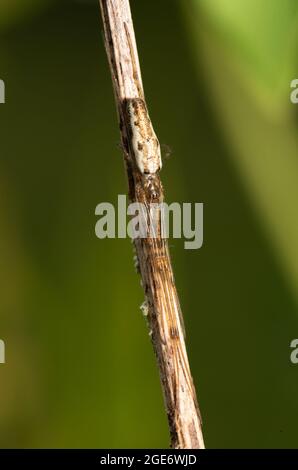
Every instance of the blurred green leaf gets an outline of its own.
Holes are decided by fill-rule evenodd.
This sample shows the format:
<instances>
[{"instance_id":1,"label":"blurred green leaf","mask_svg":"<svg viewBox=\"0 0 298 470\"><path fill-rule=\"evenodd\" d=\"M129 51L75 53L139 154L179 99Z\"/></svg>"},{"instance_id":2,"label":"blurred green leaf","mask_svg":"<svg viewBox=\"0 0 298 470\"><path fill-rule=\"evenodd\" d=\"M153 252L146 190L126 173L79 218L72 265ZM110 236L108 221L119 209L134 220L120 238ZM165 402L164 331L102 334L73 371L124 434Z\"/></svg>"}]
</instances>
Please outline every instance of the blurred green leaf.
<instances>
[{"instance_id":1,"label":"blurred green leaf","mask_svg":"<svg viewBox=\"0 0 298 470\"><path fill-rule=\"evenodd\" d=\"M230 153L242 184L245 188L258 217L278 260L282 263L288 284L293 290L298 301L298 249L297 245L298 231L297 212L298 190L297 182L298 166L297 154L298 142L294 106L290 101L290 82L295 76L295 63L297 59L294 53L297 43L294 30L297 25L298 2L294 0L220 0L192 0L193 13L187 4L188 18L192 27L192 40L198 67L203 66L210 98L230 148Z\"/></svg>"},{"instance_id":2,"label":"blurred green leaf","mask_svg":"<svg viewBox=\"0 0 298 470\"><path fill-rule=\"evenodd\" d=\"M294 77L295 73L297 42L298 1L292 0L193 0L193 5L198 14L197 19L202 11L206 15L212 31L221 40L228 51L233 53L238 68L250 83L253 93L258 95L259 101L265 103L267 107L272 108L284 107L287 102L288 86L288 77ZM197 22L194 26L197 30L201 23Z\"/></svg>"}]
</instances>

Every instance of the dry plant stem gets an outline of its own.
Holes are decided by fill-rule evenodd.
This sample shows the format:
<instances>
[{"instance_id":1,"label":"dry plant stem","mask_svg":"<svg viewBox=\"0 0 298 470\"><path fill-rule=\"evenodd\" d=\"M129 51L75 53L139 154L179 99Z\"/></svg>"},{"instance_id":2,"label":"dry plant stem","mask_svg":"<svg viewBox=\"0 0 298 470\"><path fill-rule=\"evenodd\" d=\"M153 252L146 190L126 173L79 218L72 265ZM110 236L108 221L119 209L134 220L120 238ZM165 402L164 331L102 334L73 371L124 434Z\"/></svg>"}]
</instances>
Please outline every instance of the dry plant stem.
<instances>
[{"instance_id":1,"label":"dry plant stem","mask_svg":"<svg viewBox=\"0 0 298 470\"><path fill-rule=\"evenodd\" d=\"M201 426L201 419L186 351L180 307L173 274L167 242L159 233L157 238L141 238L134 241L142 283L146 300L145 309L153 345L158 363L171 437L171 444L173 448L185 449L204 448L204 444ZM154 192L149 186L135 164L129 141L129 118L127 112L127 103L131 100L139 98L145 101L135 38L130 8L129 0L100 0L101 11L104 25L105 42L113 83L129 187L129 196L131 201L143 203L147 207L153 202L163 202L163 190L158 171L154 176Z\"/></svg>"}]
</instances>

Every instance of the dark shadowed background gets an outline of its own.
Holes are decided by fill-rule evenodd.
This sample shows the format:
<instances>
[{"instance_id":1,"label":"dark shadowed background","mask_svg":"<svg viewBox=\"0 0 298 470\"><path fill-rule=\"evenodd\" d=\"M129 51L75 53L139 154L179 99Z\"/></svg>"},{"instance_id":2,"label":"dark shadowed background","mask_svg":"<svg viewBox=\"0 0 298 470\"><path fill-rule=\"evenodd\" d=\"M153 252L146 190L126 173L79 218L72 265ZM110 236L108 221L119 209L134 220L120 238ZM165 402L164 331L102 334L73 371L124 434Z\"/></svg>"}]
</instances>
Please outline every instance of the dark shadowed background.
<instances>
[{"instance_id":1,"label":"dark shadowed background","mask_svg":"<svg viewBox=\"0 0 298 470\"><path fill-rule=\"evenodd\" d=\"M6 103L0 107L0 337L6 344L6 365L0 365L0 447L94 447L105 448L167 447L169 439L158 374L146 326L139 307L143 300L140 282L134 270L130 240L100 240L95 237L95 206L101 202L117 202L117 196L127 191L110 76L102 40L98 1L0 0L0 77L6 83ZM298 184L297 109L290 101L290 81L298 77L297 32L298 1L294 0L131 0L145 89L150 111L160 142L173 148L171 158L165 161L162 173L168 202L204 202L204 246L199 250L184 250L182 240L171 240L171 250L187 331L187 346L202 413L207 447L297 447L298 367L290 362L290 341L298 336L298 223L297 216Z\"/></svg>"}]
</instances>

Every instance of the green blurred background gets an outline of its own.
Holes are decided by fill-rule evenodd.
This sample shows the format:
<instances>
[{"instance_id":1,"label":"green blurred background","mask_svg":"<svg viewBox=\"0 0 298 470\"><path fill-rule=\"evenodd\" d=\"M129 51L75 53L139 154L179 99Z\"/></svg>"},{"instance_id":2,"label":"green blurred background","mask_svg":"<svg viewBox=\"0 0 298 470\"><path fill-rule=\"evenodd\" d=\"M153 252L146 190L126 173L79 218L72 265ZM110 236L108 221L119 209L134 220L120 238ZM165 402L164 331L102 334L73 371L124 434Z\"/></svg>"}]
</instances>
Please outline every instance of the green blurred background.
<instances>
[{"instance_id":1,"label":"green blurred background","mask_svg":"<svg viewBox=\"0 0 298 470\"><path fill-rule=\"evenodd\" d=\"M0 78L6 82L6 104L0 106L1 132L0 187L0 338L6 342L6 364L0 366L0 447L92 447L105 448L167 447L169 440L157 369L145 323L139 309L143 296L133 265L130 240L98 240L94 233L96 204L104 201L117 202L117 195L127 192L110 76L101 35L102 29L97 1L0 0ZM204 202L204 245L199 251L183 250L183 240L171 240L173 261L187 329L187 344L204 423L206 447L297 447L298 391L298 365L290 364L290 341L298 336L298 222L297 217L298 183L297 107L290 102L290 82L298 76L297 32L298 4L297 0L131 0L147 100L160 141L172 147L172 157L165 162L162 174L168 201Z\"/></svg>"}]
</instances>

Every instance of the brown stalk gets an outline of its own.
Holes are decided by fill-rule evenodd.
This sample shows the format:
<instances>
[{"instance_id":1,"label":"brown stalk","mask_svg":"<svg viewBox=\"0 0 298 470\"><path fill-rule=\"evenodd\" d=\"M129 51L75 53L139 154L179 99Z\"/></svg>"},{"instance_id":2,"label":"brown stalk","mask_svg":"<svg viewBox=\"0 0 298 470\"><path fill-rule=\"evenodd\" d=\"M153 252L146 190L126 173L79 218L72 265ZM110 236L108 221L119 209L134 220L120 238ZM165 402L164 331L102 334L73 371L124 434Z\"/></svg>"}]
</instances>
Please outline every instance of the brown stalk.
<instances>
[{"instance_id":1,"label":"brown stalk","mask_svg":"<svg viewBox=\"0 0 298 470\"><path fill-rule=\"evenodd\" d=\"M171 263L167 241L159 233L157 238L143 238L135 239L134 243L145 296L145 304L144 308L156 357L158 364L171 437L171 447L181 449L204 448L200 414L186 350L183 331L182 316ZM100 0L100 4L104 28L105 42L107 54L111 71L127 174L129 190L129 197L132 202L141 202L148 208L152 202L161 203L164 199L162 186L158 171L154 176L154 192L146 185L146 181L136 166L134 160L129 143L129 125L126 105L129 100L137 98L145 100L129 0Z\"/></svg>"}]
</instances>

